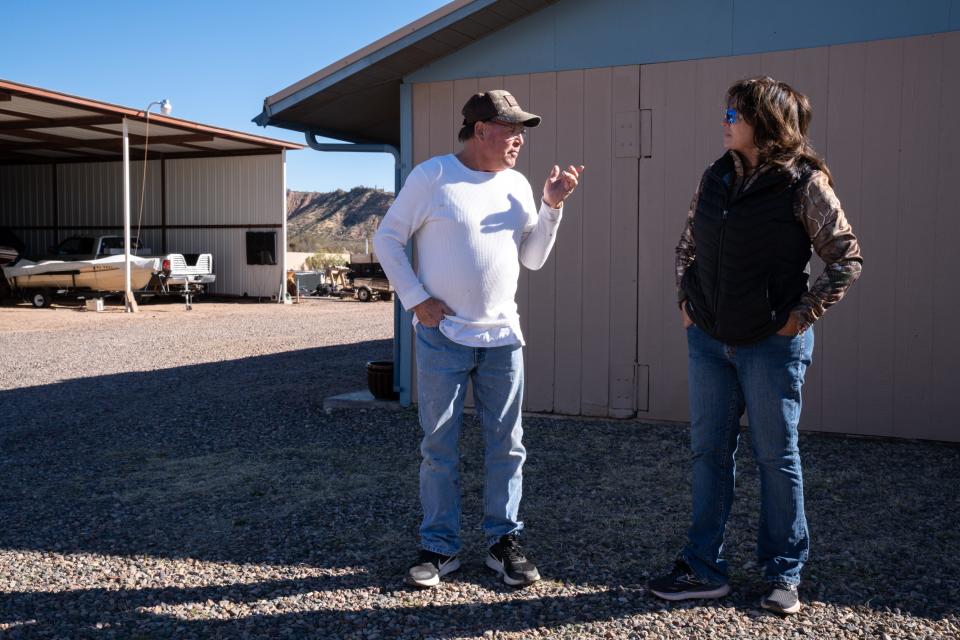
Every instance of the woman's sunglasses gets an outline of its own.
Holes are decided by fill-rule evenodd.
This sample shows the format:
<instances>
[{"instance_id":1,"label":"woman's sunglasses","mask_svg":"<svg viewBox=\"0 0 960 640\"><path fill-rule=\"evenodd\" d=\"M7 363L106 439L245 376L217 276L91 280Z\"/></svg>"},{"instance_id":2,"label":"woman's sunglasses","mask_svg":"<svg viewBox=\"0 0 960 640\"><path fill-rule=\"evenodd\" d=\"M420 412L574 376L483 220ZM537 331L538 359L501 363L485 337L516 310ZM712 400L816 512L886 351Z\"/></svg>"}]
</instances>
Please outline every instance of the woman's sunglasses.
<instances>
[{"instance_id":1,"label":"woman's sunglasses","mask_svg":"<svg viewBox=\"0 0 960 640\"><path fill-rule=\"evenodd\" d=\"M736 109L732 108L727 108L724 115L724 122L731 125L735 124L738 120L738 113Z\"/></svg>"}]
</instances>

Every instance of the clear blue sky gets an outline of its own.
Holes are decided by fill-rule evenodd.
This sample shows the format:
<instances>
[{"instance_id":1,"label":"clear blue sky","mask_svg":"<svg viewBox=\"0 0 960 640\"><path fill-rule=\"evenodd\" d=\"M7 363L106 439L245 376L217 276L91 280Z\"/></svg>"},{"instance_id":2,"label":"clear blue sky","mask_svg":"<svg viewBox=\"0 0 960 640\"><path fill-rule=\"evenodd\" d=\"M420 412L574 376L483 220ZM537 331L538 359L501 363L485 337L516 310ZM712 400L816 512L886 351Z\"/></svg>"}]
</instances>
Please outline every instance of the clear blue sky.
<instances>
[{"instance_id":1,"label":"clear blue sky","mask_svg":"<svg viewBox=\"0 0 960 640\"><path fill-rule=\"evenodd\" d=\"M250 122L261 110L264 98L447 3L442 0L312 0L210 2L205 0L154 2L17 0L2 3L3 36L0 40L0 78L134 108L144 108L152 101L167 98L173 103L175 117L301 143L303 135L272 127L262 128ZM326 191L360 185L393 189L393 160L384 154L324 154L307 149L287 154L287 185L294 190Z\"/></svg>"}]
</instances>

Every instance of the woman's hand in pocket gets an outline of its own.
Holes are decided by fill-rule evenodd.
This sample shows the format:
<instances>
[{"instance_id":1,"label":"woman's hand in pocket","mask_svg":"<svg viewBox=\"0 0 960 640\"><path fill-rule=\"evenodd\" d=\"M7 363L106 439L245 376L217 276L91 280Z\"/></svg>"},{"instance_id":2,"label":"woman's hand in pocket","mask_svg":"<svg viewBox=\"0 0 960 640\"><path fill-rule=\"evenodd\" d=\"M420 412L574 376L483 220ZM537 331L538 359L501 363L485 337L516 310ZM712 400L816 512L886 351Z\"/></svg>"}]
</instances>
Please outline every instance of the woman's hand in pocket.
<instances>
[{"instance_id":1,"label":"woman's hand in pocket","mask_svg":"<svg viewBox=\"0 0 960 640\"><path fill-rule=\"evenodd\" d=\"M688 328L694 324L692 320L686 311L685 304L680 302L681 321L684 329Z\"/></svg>"},{"instance_id":2,"label":"woman's hand in pocket","mask_svg":"<svg viewBox=\"0 0 960 640\"><path fill-rule=\"evenodd\" d=\"M805 329L802 320L797 312L791 312L786 324L777 332L777 335L792 337L800 335Z\"/></svg>"}]
</instances>

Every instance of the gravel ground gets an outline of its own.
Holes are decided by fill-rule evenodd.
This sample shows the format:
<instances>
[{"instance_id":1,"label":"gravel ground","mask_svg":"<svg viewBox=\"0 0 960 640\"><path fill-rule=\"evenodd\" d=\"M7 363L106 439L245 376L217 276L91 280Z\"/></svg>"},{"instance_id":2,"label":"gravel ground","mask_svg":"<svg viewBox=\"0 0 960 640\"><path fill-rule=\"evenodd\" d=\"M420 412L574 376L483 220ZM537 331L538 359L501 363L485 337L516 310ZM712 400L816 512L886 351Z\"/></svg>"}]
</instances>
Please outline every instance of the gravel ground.
<instances>
[{"instance_id":1,"label":"gravel ground","mask_svg":"<svg viewBox=\"0 0 960 640\"><path fill-rule=\"evenodd\" d=\"M0 638L51 638L957 638L960 634L960 447L940 444L802 435L812 553L800 594L808 605L800 615L783 620L756 607L763 587L753 557L758 497L757 479L744 442L728 544L735 589L717 602L667 605L649 596L643 586L649 575L667 567L682 538L690 507L687 433L683 427L597 420L528 418L525 439L529 450L522 515L527 524L528 549L546 579L526 590L511 590L483 566L480 521L482 482L481 437L471 416L463 440L465 567L434 591L404 588L402 574L414 556L419 508L417 497L418 433L414 412L322 411L322 397L364 386L363 361L390 355L391 305L313 299L300 305L201 303L188 313L178 304L147 305L134 317L113 308L99 315L70 309L0 308Z\"/></svg>"}]
</instances>

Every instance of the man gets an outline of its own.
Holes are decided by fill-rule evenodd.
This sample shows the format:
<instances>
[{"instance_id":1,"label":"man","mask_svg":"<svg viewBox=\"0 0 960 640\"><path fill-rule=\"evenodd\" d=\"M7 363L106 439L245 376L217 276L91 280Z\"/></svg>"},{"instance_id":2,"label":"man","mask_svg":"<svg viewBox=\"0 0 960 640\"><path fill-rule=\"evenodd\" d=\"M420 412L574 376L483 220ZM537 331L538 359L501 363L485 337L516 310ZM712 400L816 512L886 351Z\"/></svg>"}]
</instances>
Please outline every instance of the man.
<instances>
[{"instance_id":1,"label":"man","mask_svg":"<svg viewBox=\"0 0 960 640\"><path fill-rule=\"evenodd\" d=\"M486 562L508 585L523 586L541 579L536 568L520 548L519 535L524 525L518 518L525 450L522 443L521 408L523 389L522 337L515 299L520 264L534 270L542 267L549 255L560 220L563 201L575 190L582 167L552 168L545 184L538 214L529 182L513 168L524 143L525 128L538 126L542 118L522 110L510 92L498 90L474 94L462 108L463 126L458 136L464 147L459 153L431 158L413 169L374 237L374 246L385 271L405 308L414 312L420 422L424 433L421 445L420 494L423 511L420 555L405 577L410 585L429 588L460 567L460 510L458 441L467 382L472 381L477 410L485 437L485 510L483 526L489 551ZM403 249L411 237L416 239L418 269L415 273Z\"/></svg>"}]
</instances>

